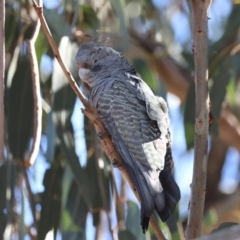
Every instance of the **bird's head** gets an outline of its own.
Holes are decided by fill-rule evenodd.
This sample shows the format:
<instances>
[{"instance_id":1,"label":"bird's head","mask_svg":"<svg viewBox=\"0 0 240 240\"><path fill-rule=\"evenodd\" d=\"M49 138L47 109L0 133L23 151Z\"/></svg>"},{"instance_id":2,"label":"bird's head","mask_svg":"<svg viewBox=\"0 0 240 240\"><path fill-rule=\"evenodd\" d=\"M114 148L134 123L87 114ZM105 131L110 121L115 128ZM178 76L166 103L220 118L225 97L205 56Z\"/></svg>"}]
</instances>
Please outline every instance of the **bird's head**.
<instances>
[{"instance_id":1,"label":"bird's head","mask_svg":"<svg viewBox=\"0 0 240 240\"><path fill-rule=\"evenodd\" d=\"M136 72L133 67L120 53L109 47L105 45L100 44L96 42L91 42L87 43L83 43L80 47L75 59L75 64L78 70L79 76L83 82L87 84L91 88L93 84L97 80L110 77L115 74L119 71L126 72L133 74Z\"/></svg>"}]
</instances>

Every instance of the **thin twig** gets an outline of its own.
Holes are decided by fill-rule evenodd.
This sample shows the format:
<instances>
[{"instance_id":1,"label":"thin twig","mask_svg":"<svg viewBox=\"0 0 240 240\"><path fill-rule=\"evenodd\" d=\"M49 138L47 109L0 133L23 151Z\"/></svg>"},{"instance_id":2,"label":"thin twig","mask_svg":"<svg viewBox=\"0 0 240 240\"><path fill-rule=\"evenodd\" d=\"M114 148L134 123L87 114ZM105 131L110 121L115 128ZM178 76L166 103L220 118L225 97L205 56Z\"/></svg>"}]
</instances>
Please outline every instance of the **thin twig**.
<instances>
[{"instance_id":1,"label":"thin twig","mask_svg":"<svg viewBox=\"0 0 240 240\"><path fill-rule=\"evenodd\" d=\"M193 26L193 44L192 48L195 66L195 91L196 95L195 126L195 137L194 141L195 145L193 178L191 188L191 197L188 221L186 231L186 239L192 239L198 237L201 233L204 206L206 189L207 158L207 152L209 121L209 98L207 82L208 78L208 62L207 58L208 52L208 47L207 28L208 16L207 14L212 0L199 1L191 0L191 6Z\"/></svg>"},{"instance_id":2,"label":"thin twig","mask_svg":"<svg viewBox=\"0 0 240 240\"><path fill-rule=\"evenodd\" d=\"M36 1L32 0L34 8L37 13L46 36L54 53L54 55L61 67L72 88L78 97L82 102L86 110L83 110L83 113L94 123L97 133L102 133L106 132L104 126L99 117L97 110L92 106L88 102L84 97L72 75L66 67L62 60L56 44L53 39L44 17L43 14L43 9L37 5ZM120 156L117 152L113 144L111 139L109 135L104 135L100 140L105 152L110 159L114 159L116 162L120 171L121 171L123 175L128 182L138 200L140 201L140 199L136 189L130 176L123 165L122 160ZM160 229L152 217L151 216L150 222L157 238L160 240L165 239Z\"/></svg>"},{"instance_id":3,"label":"thin twig","mask_svg":"<svg viewBox=\"0 0 240 240\"><path fill-rule=\"evenodd\" d=\"M5 65L5 0L0 0L0 164L1 164L3 156L4 142L4 85Z\"/></svg>"},{"instance_id":4,"label":"thin twig","mask_svg":"<svg viewBox=\"0 0 240 240\"><path fill-rule=\"evenodd\" d=\"M38 153L40 144L42 127L42 105L41 100L40 83L38 66L37 61L36 53L34 45L39 32L40 26L40 22L38 19L31 39L26 41L31 67L33 90L34 108L34 122L33 141L30 153L29 154L28 158L25 162L25 167L29 167L33 165Z\"/></svg>"}]
</instances>

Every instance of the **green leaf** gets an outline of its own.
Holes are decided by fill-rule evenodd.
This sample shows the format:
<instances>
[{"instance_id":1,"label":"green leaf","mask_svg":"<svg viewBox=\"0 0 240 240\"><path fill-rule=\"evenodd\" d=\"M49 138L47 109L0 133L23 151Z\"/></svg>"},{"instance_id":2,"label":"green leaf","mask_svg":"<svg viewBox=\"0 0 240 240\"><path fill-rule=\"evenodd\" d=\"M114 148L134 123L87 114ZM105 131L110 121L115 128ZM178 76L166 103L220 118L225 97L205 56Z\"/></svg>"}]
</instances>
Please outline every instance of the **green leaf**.
<instances>
[{"instance_id":1,"label":"green leaf","mask_svg":"<svg viewBox=\"0 0 240 240\"><path fill-rule=\"evenodd\" d=\"M44 8L44 12L43 13L53 36L55 42L59 43L60 40L62 36L67 36L69 37L73 35L69 26L66 22L65 18L64 13L58 13L58 9L48 9Z\"/></svg>"},{"instance_id":2,"label":"green leaf","mask_svg":"<svg viewBox=\"0 0 240 240\"><path fill-rule=\"evenodd\" d=\"M80 6L81 10L83 13L83 25L85 29L95 30L99 29L100 25L100 23L98 19L97 15L93 8L90 5L84 4Z\"/></svg>"},{"instance_id":3,"label":"green leaf","mask_svg":"<svg viewBox=\"0 0 240 240\"><path fill-rule=\"evenodd\" d=\"M231 78L227 87L227 93L228 101L231 106L232 107L236 106L236 83L234 78Z\"/></svg>"},{"instance_id":4,"label":"green leaf","mask_svg":"<svg viewBox=\"0 0 240 240\"><path fill-rule=\"evenodd\" d=\"M18 61L17 68L12 80L12 83L7 93L7 113L8 131L9 147L14 159L19 159L24 160L24 154L27 149L32 133L33 129L33 103L32 82L32 78L31 74L30 63L27 55L20 54Z\"/></svg>"},{"instance_id":5,"label":"green leaf","mask_svg":"<svg viewBox=\"0 0 240 240\"><path fill-rule=\"evenodd\" d=\"M46 38L43 32L43 31L40 30L37 38L35 44L36 56L37 54L38 67L40 64L41 58L43 54L47 52L48 47L48 43Z\"/></svg>"},{"instance_id":6,"label":"green leaf","mask_svg":"<svg viewBox=\"0 0 240 240\"><path fill-rule=\"evenodd\" d=\"M56 151L56 158L55 156L56 162L50 167L52 168L47 169L44 176L43 184L45 188L44 192L42 193L41 204L41 210L40 219L38 227L38 239L40 240L44 240L47 233L52 229L54 229L54 234L55 236L59 225L59 222L61 210L62 182L63 172L63 168L58 160L59 158L59 151L60 150Z\"/></svg>"},{"instance_id":7,"label":"green leaf","mask_svg":"<svg viewBox=\"0 0 240 240\"><path fill-rule=\"evenodd\" d=\"M71 186L69 190L68 197L66 205L66 210L68 213L71 218L71 223L70 225L65 222L65 219L63 219L63 230L66 231L73 231L72 229L73 223L77 225L83 227L80 229L85 229L86 218L89 211L89 208L84 199L84 194L79 188L75 180L73 180ZM78 230L81 228L77 228Z\"/></svg>"},{"instance_id":8,"label":"green leaf","mask_svg":"<svg viewBox=\"0 0 240 240\"><path fill-rule=\"evenodd\" d=\"M153 74L153 73L147 64L143 59L134 59L133 62L133 64L136 70L140 75L143 80L149 85L152 90L156 92L157 90L157 82L154 77Z\"/></svg>"},{"instance_id":9,"label":"green leaf","mask_svg":"<svg viewBox=\"0 0 240 240\"><path fill-rule=\"evenodd\" d=\"M211 209L204 215L203 224L207 226L207 227L211 227L215 226L216 222L217 224L218 218L218 217L215 210L211 210Z\"/></svg>"},{"instance_id":10,"label":"green leaf","mask_svg":"<svg viewBox=\"0 0 240 240\"><path fill-rule=\"evenodd\" d=\"M182 229L180 229L179 225L182 225L180 224L182 223L178 224L179 213L178 212L178 206L177 209L175 209L174 213L170 215L166 222L167 225L170 233L169 233L171 236L172 240L179 240L184 239L184 236L181 235L182 231Z\"/></svg>"},{"instance_id":11,"label":"green leaf","mask_svg":"<svg viewBox=\"0 0 240 240\"><path fill-rule=\"evenodd\" d=\"M52 79L53 107L53 121L56 127L57 138L59 138L61 146L67 162L71 168L74 176L82 192L84 192L84 198L87 204L91 205L89 189L90 191L88 177L85 170L81 167L78 156L75 151L75 143L73 135L73 130L71 122L71 118L75 103L76 99L76 95L71 88L62 70L56 62L55 63ZM60 44L59 49L61 55L64 60L66 65L71 72L77 74L75 67L73 65L73 60L75 56L78 49L76 45L71 43L67 37L63 37Z\"/></svg>"},{"instance_id":12,"label":"green leaf","mask_svg":"<svg viewBox=\"0 0 240 240\"><path fill-rule=\"evenodd\" d=\"M130 231L126 230L122 231L120 231L118 232L118 236L119 240L137 240L138 238L133 235Z\"/></svg>"},{"instance_id":13,"label":"green leaf","mask_svg":"<svg viewBox=\"0 0 240 240\"><path fill-rule=\"evenodd\" d=\"M62 239L71 239L76 240L74 239L79 240L86 240L86 236L85 233L74 231L76 232L63 232L62 235Z\"/></svg>"},{"instance_id":14,"label":"green leaf","mask_svg":"<svg viewBox=\"0 0 240 240\"><path fill-rule=\"evenodd\" d=\"M16 39L18 39L20 32L20 20L19 22L20 17L16 12L13 7L9 4L7 5L6 3L6 11L5 30L5 40L6 48L5 46L6 52L9 52L16 48L17 43Z\"/></svg>"},{"instance_id":15,"label":"green leaf","mask_svg":"<svg viewBox=\"0 0 240 240\"><path fill-rule=\"evenodd\" d=\"M225 57L219 64L213 72L212 75L213 80L213 84L210 91L210 96L212 108L211 110L214 118L219 119L220 113L222 108L222 104L225 98L226 94L226 89L228 84L231 77L231 64L230 57ZM214 135L218 135L218 121L214 121L211 127L210 128L210 133Z\"/></svg>"},{"instance_id":16,"label":"green leaf","mask_svg":"<svg viewBox=\"0 0 240 240\"><path fill-rule=\"evenodd\" d=\"M111 207L110 205L111 203L110 185L109 184L111 171L110 173L109 169L110 167L108 162L106 161L106 157L101 148L100 143L93 125L85 116L84 120L84 124L86 143L87 151L92 153L88 158L86 169L88 177L91 181L89 182L89 186L91 190L90 195L91 193L91 199L93 211L93 222L94 226L98 225L100 218L99 216L100 212L99 210L95 211L95 209L103 209L109 212ZM101 169L99 166L99 162L101 162Z\"/></svg>"},{"instance_id":17,"label":"green leaf","mask_svg":"<svg viewBox=\"0 0 240 240\"><path fill-rule=\"evenodd\" d=\"M143 240L145 239L145 235L142 232L141 226L140 223L140 214L139 207L135 202L131 201L127 201L127 209L126 226L127 230L132 233L133 236L135 236L135 239Z\"/></svg>"},{"instance_id":18,"label":"green leaf","mask_svg":"<svg viewBox=\"0 0 240 240\"><path fill-rule=\"evenodd\" d=\"M120 0L118 1L114 0L110 0L110 2L116 14L116 16L119 21L120 33L121 31L122 36L126 39L128 36L128 31L127 27L128 23L125 16L124 12L125 6L126 8L124 0Z\"/></svg>"},{"instance_id":19,"label":"green leaf","mask_svg":"<svg viewBox=\"0 0 240 240\"><path fill-rule=\"evenodd\" d=\"M46 129L47 145L47 149L46 156L45 156L47 161L52 163L54 160L55 147L56 141L56 131L55 126L53 122L52 115L53 114L51 110L47 115L46 122Z\"/></svg>"}]
</instances>

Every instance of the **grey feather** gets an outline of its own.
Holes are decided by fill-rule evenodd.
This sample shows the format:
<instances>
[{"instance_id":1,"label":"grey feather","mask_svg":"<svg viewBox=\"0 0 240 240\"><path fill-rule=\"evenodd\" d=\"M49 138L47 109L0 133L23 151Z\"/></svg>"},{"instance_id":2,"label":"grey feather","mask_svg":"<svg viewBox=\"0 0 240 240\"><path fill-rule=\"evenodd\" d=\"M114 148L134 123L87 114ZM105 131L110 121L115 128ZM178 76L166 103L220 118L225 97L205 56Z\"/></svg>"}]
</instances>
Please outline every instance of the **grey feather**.
<instances>
[{"instance_id":1,"label":"grey feather","mask_svg":"<svg viewBox=\"0 0 240 240\"><path fill-rule=\"evenodd\" d=\"M171 152L171 145L169 129L169 122L168 109L164 100L160 97L155 96L146 83L137 76L134 68L128 61L117 52L110 48L91 42L93 43L83 44L78 53L75 60L80 76L85 83L89 85L90 91L90 101L98 110L101 118L107 130L110 134L116 149L122 158L123 162L135 185L139 194L141 202L141 222L144 233L147 230L149 219L155 208L164 222L174 210L175 206L180 198L180 191L172 176L172 170L173 162Z\"/></svg>"}]
</instances>

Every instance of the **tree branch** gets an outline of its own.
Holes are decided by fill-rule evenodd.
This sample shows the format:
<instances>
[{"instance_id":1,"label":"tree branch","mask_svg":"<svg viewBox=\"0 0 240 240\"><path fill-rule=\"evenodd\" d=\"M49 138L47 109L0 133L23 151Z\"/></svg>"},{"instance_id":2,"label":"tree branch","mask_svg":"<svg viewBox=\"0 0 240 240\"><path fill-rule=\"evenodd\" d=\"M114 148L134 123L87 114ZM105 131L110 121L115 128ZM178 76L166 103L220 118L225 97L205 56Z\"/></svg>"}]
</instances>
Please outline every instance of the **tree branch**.
<instances>
[{"instance_id":1,"label":"tree branch","mask_svg":"<svg viewBox=\"0 0 240 240\"><path fill-rule=\"evenodd\" d=\"M191 189L191 197L188 221L186 231L186 238L191 239L200 236L203 216L206 187L207 161L207 152L209 121L209 98L207 82L208 78L208 60L207 62L208 50L207 25L208 18L207 14L212 0L204 0L200 1L190 0L191 6L193 26L193 44L192 48L193 52L195 67L195 87L196 99L195 122L195 134L194 143L195 147L194 152L194 162L193 179Z\"/></svg>"},{"instance_id":2,"label":"tree branch","mask_svg":"<svg viewBox=\"0 0 240 240\"><path fill-rule=\"evenodd\" d=\"M43 14L43 9L37 5L36 1L32 0L34 8L37 13L44 31L52 49L55 57L59 63L69 82L74 91L83 104L86 109L81 111L94 123L97 133L102 133L106 132L105 128L100 119L97 111L94 107L90 105L81 92L76 82L73 78L72 75L66 67L62 60L56 44L53 39L44 17ZM110 159L114 159L116 162L120 171L121 171L123 175L128 182L138 200L140 201L139 196L130 176L123 165L122 160L120 156L117 152L114 146L110 137L106 135L101 134L105 136L100 140L105 152ZM157 238L157 239L162 240L160 239L165 239L162 233L151 215L150 222Z\"/></svg>"},{"instance_id":3,"label":"tree branch","mask_svg":"<svg viewBox=\"0 0 240 240\"><path fill-rule=\"evenodd\" d=\"M5 0L0 0L0 164L1 164L3 156L4 142L4 85L5 65Z\"/></svg>"}]
</instances>

